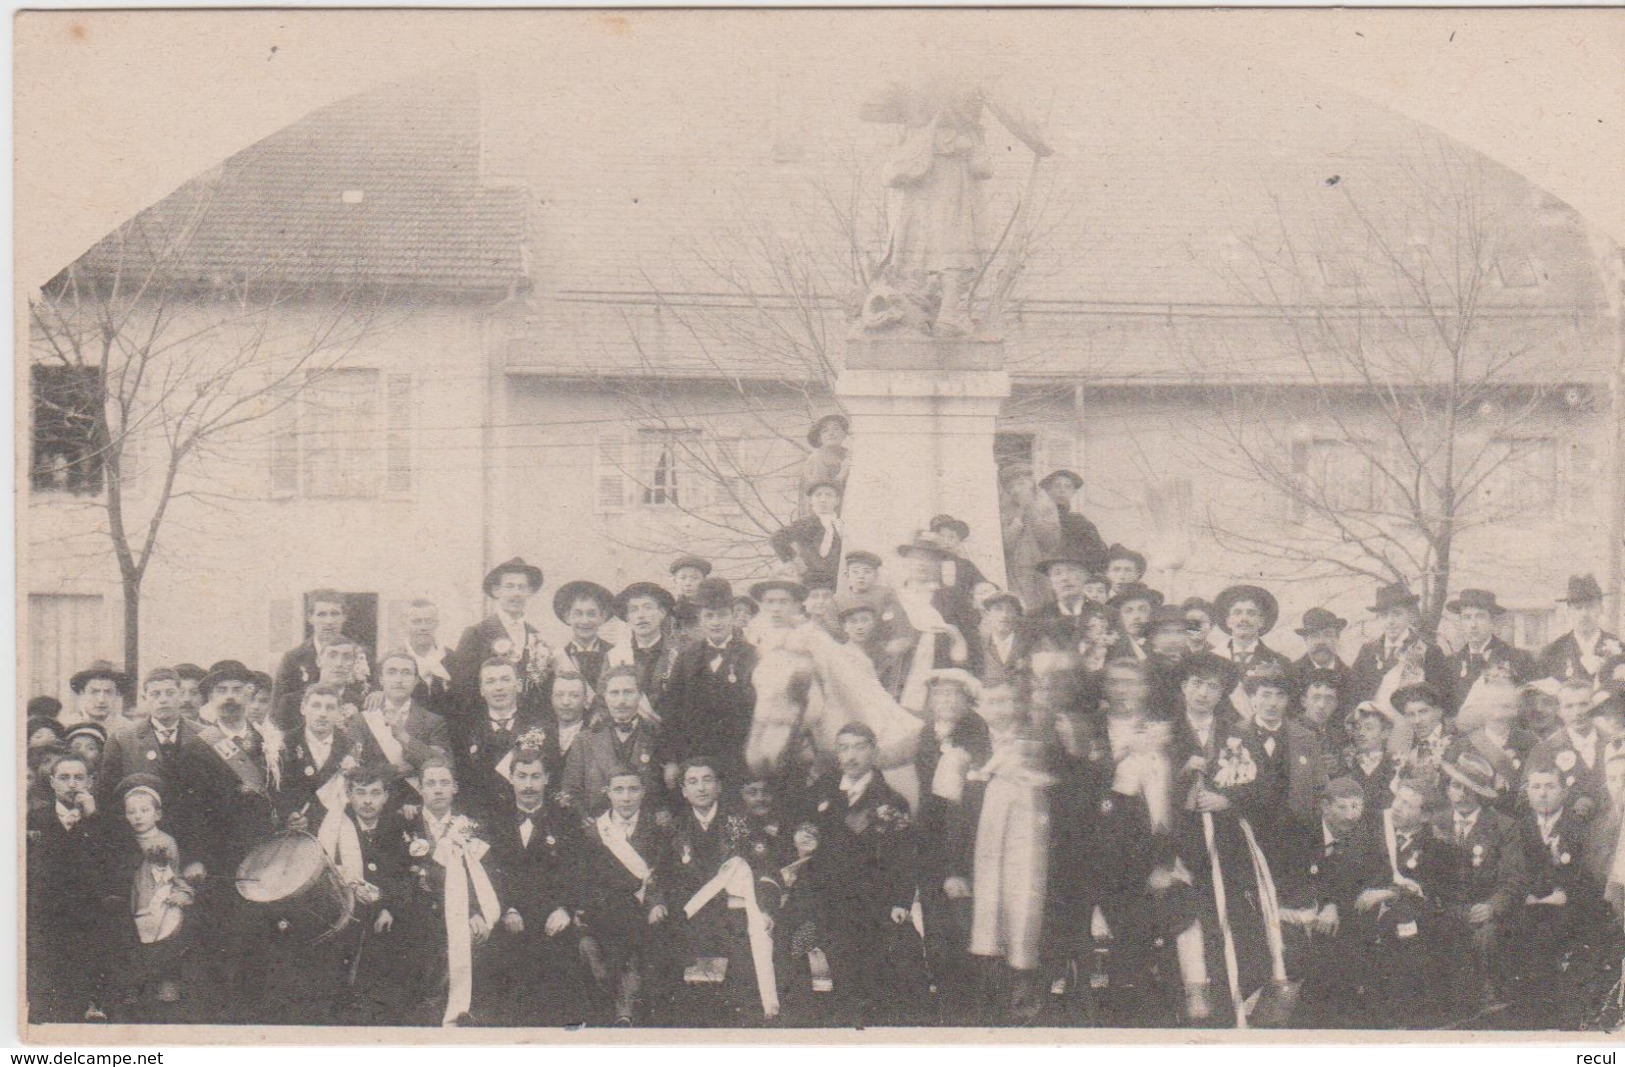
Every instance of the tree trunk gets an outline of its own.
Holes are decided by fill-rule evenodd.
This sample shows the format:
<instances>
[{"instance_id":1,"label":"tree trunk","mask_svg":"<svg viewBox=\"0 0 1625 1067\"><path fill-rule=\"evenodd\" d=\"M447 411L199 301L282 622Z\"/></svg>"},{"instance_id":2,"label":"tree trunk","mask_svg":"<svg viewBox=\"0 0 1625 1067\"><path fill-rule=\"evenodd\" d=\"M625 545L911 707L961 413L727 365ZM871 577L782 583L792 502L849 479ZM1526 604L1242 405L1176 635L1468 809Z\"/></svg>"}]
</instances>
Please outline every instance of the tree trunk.
<instances>
[{"instance_id":1,"label":"tree trunk","mask_svg":"<svg viewBox=\"0 0 1625 1067\"><path fill-rule=\"evenodd\" d=\"M126 574L122 580L124 638L124 671L133 680L139 680L141 576Z\"/></svg>"}]
</instances>

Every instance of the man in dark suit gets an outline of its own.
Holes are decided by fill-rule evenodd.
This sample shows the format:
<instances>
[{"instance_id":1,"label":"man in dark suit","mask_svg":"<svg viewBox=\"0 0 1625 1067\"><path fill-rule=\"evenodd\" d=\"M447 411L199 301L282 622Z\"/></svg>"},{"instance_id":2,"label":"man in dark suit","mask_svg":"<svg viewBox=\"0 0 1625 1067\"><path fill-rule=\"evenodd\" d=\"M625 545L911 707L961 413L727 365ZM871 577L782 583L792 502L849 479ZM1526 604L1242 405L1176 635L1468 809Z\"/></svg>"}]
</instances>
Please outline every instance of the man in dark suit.
<instances>
[{"instance_id":1,"label":"man in dark suit","mask_svg":"<svg viewBox=\"0 0 1625 1067\"><path fill-rule=\"evenodd\" d=\"M567 760L577 741L585 735L588 729L587 716L589 687L586 680L576 670L554 672L549 689L549 717L543 722L549 736L545 751L549 781L556 794L562 787Z\"/></svg>"},{"instance_id":2,"label":"man in dark suit","mask_svg":"<svg viewBox=\"0 0 1625 1067\"><path fill-rule=\"evenodd\" d=\"M1024 613L1020 599L1014 593L1000 592L988 598L982 605L983 621L979 628L980 652L980 680L984 686L1002 685L1026 670L1030 652L1030 641L1020 626Z\"/></svg>"},{"instance_id":3,"label":"man in dark suit","mask_svg":"<svg viewBox=\"0 0 1625 1067\"><path fill-rule=\"evenodd\" d=\"M1065 631L1075 651L1077 643L1087 639L1087 621L1100 613L1100 608L1085 597L1083 586L1091 574L1083 557L1067 555L1041 560L1035 568L1050 586L1054 597L1028 617L1034 624L1052 632Z\"/></svg>"},{"instance_id":4,"label":"man in dark suit","mask_svg":"<svg viewBox=\"0 0 1625 1067\"><path fill-rule=\"evenodd\" d=\"M842 551L842 524L839 515L841 488L832 481L822 480L808 486L807 495L811 513L774 533L769 539L769 545L782 562L796 562L800 574L804 579L819 575L837 579Z\"/></svg>"},{"instance_id":5,"label":"man in dark suit","mask_svg":"<svg viewBox=\"0 0 1625 1067\"><path fill-rule=\"evenodd\" d=\"M344 771L359 765L364 754L362 743L338 723L342 689L320 681L304 688L300 710L303 729L284 737L277 761L272 797L278 817L289 830L313 832L322 825L328 812L342 810L346 799Z\"/></svg>"},{"instance_id":6,"label":"man in dark suit","mask_svg":"<svg viewBox=\"0 0 1625 1067\"><path fill-rule=\"evenodd\" d=\"M613 1003L611 1018L620 1026L642 1020L642 994L646 978L656 960L655 931L647 920L652 903L648 892L654 867L664 852L665 831L642 809L646 790L643 776L629 766L610 769L603 798L608 807L589 825L582 866L583 916L583 953L603 994Z\"/></svg>"},{"instance_id":7,"label":"man in dark suit","mask_svg":"<svg viewBox=\"0 0 1625 1067\"><path fill-rule=\"evenodd\" d=\"M561 586L554 597L553 606L556 617L571 630L571 638L556 652L551 670L572 666L590 682L601 679L612 652L610 643L600 636L600 630L613 612L614 596L609 589L595 582L576 579ZM538 693L545 698L547 691L545 677Z\"/></svg>"},{"instance_id":8,"label":"man in dark suit","mask_svg":"<svg viewBox=\"0 0 1625 1067\"><path fill-rule=\"evenodd\" d=\"M1290 665L1289 674L1299 697L1306 695L1311 680L1330 680L1334 683L1339 701L1336 714L1327 720L1341 724L1357 701L1352 698L1352 670L1339 655L1339 643L1348 621L1328 610L1316 607L1305 612L1300 627L1294 631L1304 641L1305 654Z\"/></svg>"},{"instance_id":9,"label":"man in dark suit","mask_svg":"<svg viewBox=\"0 0 1625 1067\"><path fill-rule=\"evenodd\" d=\"M1292 699L1291 682L1279 663L1272 662L1255 667L1242 682L1255 716L1247 728L1247 739L1260 759L1258 777L1258 828L1261 838L1270 838L1274 828L1289 815L1302 822L1312 822L1317 812L1320 795L1329 778L1321 737L1313 730L1285 716ZM1263 842L1267 855L1270 851L1270 841Z\"/></svg>"},{"instance_id":10,"label":"man in dark suit","mask_svg":"<svg viewBox=\"0 0 1625 1067\"><path fill-rule=\"evenodd\" d=\"M347 805L337 819L322 822L317 837L343 878L353 886L356 901L355 922L343 932L342 969L352 977L348 990L342 992L338 1018L346 1025L407 1025L411 1006L421 997L423 915L414 905L415 878L407 843L407 823L392 800L393 771L383 762L365 762L344 772Z\"/></svg>"},{"instance_id":11,"label":"man in dark suit","mask_svg":"<svg viewBox=\"0 0 1625 1067\"><path fill-rule=\"evenodd\" d=\"M116 731L109 736L97 777L98 797L104 806L114 797L118 783L132 773L153 773L165 783L164 826L177 840L190 840L189 830L203 813L190 795L180 773L179 755L184 745L198 734L198 726L182 717L178 674L173 669L160 667L149 672L143 682L142 698L149 712L149 719L133 730Z\"/></svg>"},{"instance_id":12,"label":"man in dark suit","mask_svg":"<svg viewBox=\"0 0 1625 1067\"><path fill-rule=\"evenodd\" d=\"M583 1021L579 1000L578 939L574 914L582 906L580 874L582 844L576 823L547 804L548 784L544 753L540 748L515 749L509 771L513 799L491 814L489 825L491 852L487 863L503 912L484 962L493 978L475 984L490 993L490 1007L483 1015L506 1026L554 1026Z\"/></svg>"},{"instance_id":13,"label":"man in dark suit","mask_svg":"<svg viewBox=\"0 0 1625 1067\"><path fill-rule=\"evenodd\" d=\"M1571 576L1568 582L1567 595L1558 601L1566 605L1572 629L1547 646L1540 655L1538 670L1541 675L1562 680L1580 676L1594 678L1603 662L1611 656L1621 655L1622 650L1620 637L1600 628L1603 606L1602 589L1593 574Z\"/></svg>"},{"instance_id":14,"label":"man in dark suit","mask_svg":"<svg viewBox=\"0 0 1625 1067\"><path fill-rule=\"evenodd\" d=\"M1356 703L1373 699L1393 669L1403 661L1413 662L1421 668L1422 679L1442 691L1449 691L1449 670L1444 655L1433 642L1420 632L1418 606L1421 599L1400 582L1380 588L1370 611L1380 617L1384 633L1361 647L1352 667L1353 687L1348 698Z\"/></svg>"},{"instance_id":15,"label":"man in dark suit","mask_svg":"<svg viewBox=\"0 0 1625 1067\"><path fill-rule=\"evenodd\" d=\"M27 817L27 904L28 1018L35 1023L77 1023L106 1019L102 1006L109 961L108 946L113 936L102 899L120 890L112 884L113 841L107 820L95 805L93 776L82 757L66 752L53 758L40 769L52 789L53 803L30 812Z\"/></svg>"},{"instance_id":16,"label":"man in dark suit","mask_svg":"<svg viewBox=\"0 0 1625 1067\"><path fill-rule=\"evenodd\" d=\"M318 589L307 595L309 610L307 622L311 628L311 637L283 655L275 676L272 703L274 723L282 732L293 732L299 728L295 718L303 688L322 677L321 651L345 638L343 631L346 620L345 598L343 594L331 589ZM359 678L369 675L365 652L356 645L360 658L357 668Z\"/></svg>"},{"instance_id":17,"label":"man in dark suit","mask_svg":"<svg viewBox=\"0 0 1625 1067\"><path fill-rule=\"evenodd\" d=\"M1486 590L1463 589L1457 597L1447 603L1446 610L1456 614L1461 628L1462 643L1458 650L1447 657L1447 666L1451 684L1449 711L1453 713L1461 709L1473 687L1485 673L1499 674L1518 684L1533 680L1536 668L1532 655L1511 645L1493 633L1495 621L1507 611L1498 604L1494 593Z\"/></svg>"},{"instance_id":18,"label":"man in dark suit","mask_svg":"<svg viewBox=\"0 0 1625 1067\"><path fill-rule=\"evenodd\" d=\"M674 817L650 885L650 923L669 923L674 954L668 961L668 981L675 994L671 1006L671 1021L688 1024L744 1025L762 1017L744 893L757 894L756 880L743 856L750 834L749 822L733 803L723 803L723 780L711 758L694 755L680 766L681 811ZM717 981L714 975L701 976L697 971L718 958L728 961L720 983L721 1003L705 995L702 988ZM738 881L726 880L724 866L735 860L746 865L746 871Z\"/></svg>"},{"instance_id":19,"label":"man in dark suit","mask_svg":"<svg viewBox=\"0 0 1625 1067\"><path fill-rule=\"evenodd\" d=\"M611 649L610 662L630 662L637 666L640 690L644 696L645 712L658 721L664 718L667 693L679 650L679 639L669 631L668 623L676 608L675 598L664 588L652 582L635 582L623 589L614 599L614 614L626 623L630 632L628 646Z\"/></svg>"},{"instance_id":20,"label":"man in dark suit","mask_svg":"<svg viewBox=\"0 0 1625 1067\"><path fill-rule=\"evenodd\" d=\"M234 871L245 854L274 831L275 813L271 798L270 754L262 734L247 720L246 694L253 674L237 660L216 662L200 684L206 722L191 740L180 743L178 776L190 786L207 817L195 828L204 831L195 846L210 871Z\"/></svg>"},{"instance_id":21,"label":"man in dark suit","mask_svg":"<svg viewBox=\"0 0 1625 1067\"><path fill-rule=\"evenodd\" d=\"M1084 516L1072 510L1072 502L1083 485L1082 477L1070 470L1059 469L1046 475L1037 485L1054 501L1059 517L1061 555L1083 561L1086 571L1093 573L1104 572L1106 561L1107 546L1095 525Z\"/></svg>"},{"instance_id":22,"label":"man in dark suit","mask_svg":"<svg viewBox=\"0 0 1625 1067\"><path fill-rule=\"evenodd\" d=\"M1571 817L1584 821L1610 803L1606 782L1606 740L1591 717L1595 695L1590 681L1583 676L1576 676L1563 683L1558 693L1561 728L1535 746L1527 759L1525 774L1536 764L1555 766L1565 793L1565 809Z\"/></svg>"},{"instance_id":23,"label":"man in dark suit","mask_svg":"<svg viewBox=\"0 0 1625 1067\"><path fill-rule=\"evenodd\" d=\"M1493 766L1478 753L1463 750L1443 765L1449 810L1437 816L1434 834L1448 845L1446 875L1439 890L1439 902L1455 925L1457 944L1449 956L1452 972L1448 982L1457 1010L1463 1018L1497 1001L1499 980L1497 970L1503 932L1522 899L1525 861L1516 821L1495 807L1500 795Z\"/></svg>"},{"instance_id":24,"label":"man in dark suit","mask_svg":"<svg viewBox=\"0 0 1625 1067\"><path fill-rule=\"evenodd\" d=\"M608 668L603 684L603 697L607 714L581 730L575 739L564 762L564 771L558 798L561 805L575 809L580 816L590 818L604 810L610 778L618 769L629 768L643 776L647 797L659 797L662 780L660 757L663 739L655 726L638 713L641 700L635 666L624 665ZM652 810L660 805L645 799L644 808Z\"/></svg>"},{"instance_id":25,"label":"man in dark suit","mask_svg":"<svg viewBox=\"0 0 1625 1067\"><path fill-rule=\"evenodd\" d=\"M1218 648L1219 654L1235 664L1239 677L1244 677L1259 666L1269 662L1284 670L1290 666L1290 659L1264 644L1263 639L1273 628L1279 617L1279 607L1276 598L1261 586L1243 584L1226 588L1214 600L1215 623L1230 639Z\"/></svg>"},{"instance_id":26,"label":"man in dark suit","mask_svg":"<svg viewBox=\"0 0 1625 1067\"><path fill-rule=\"evenodd\" d=\"M925 981L920 940L908 920L916 893L918 865L911 812L907 801L888 785L875 765L876 735L864 724L842 726L836 738L840 773L826 776L814 790L815 822L818 828L819 883L815 889L823 936L842 1022L858 1020L876 1024L907 1021L922 1007Z\"/></svg>"},{"instance_id":27,"label":"man in dark suit","mask_svg":"<svg viewBox=\"0 0 1625 1067\"><path fill-rule=\"evenodd\" d=\"M509 792L506 774L511 764L509 757L522 738L543 727L543 716L519 703L520 685L514 664L506 658L492 657L480 668L479 679L481 705L477 718L464 724L456 744L457 779L463 803L468 810L482 814L504 805ZM537 737L538 748L544 742Z\"/></svg>"},{"instance_id":28,"label":"man in dark suit","mask_svg":"<svg viewBox=\"0 0 1625 1067\"><path fill-rule=\"evenodd\" d=\"M676 595L672 614L673 634L684 644L697 635L699 609L693 599L697 593L701 582L711 574L712 564L706 559L690 554L684 554L673 561L668 568Z\"/></svg>"},{"instance_id":29,"label":"man in dark suit","mask_svg":"<svg viewBox=\"0 0 1625 1067\"><path fill-rule=\"evenodd\" d=\"M382 655L378 667L379 689L369 695L359 715L345 725L363 747L363 762L383 762L389 764L398 776L415 777L427 757L435 752L450 756L452 743L446 721L420 700L424 689L418 671L418 660L408 650L395 650ZM407 795L397 787L397 798L404 801ZM400 781L398 787L411 788Z\"/></svg>"},{"instance_id":30,"label":"man in dark suit","mask_svg":"<svg viewBox=\"0 0 1625 1067\"><path fill-rule=\"evenodd\" d=\"M546 698L539 688L542 677L551 668L552 652L542 640L540 631L524 618L527 604L543 586L543 571L516 556L492 569L484 578L484 594L496 602L496 611L477 624L466 628L448 665L454 698L453 725L460 719L471 723L479 718L482 665L495 656L513 662L518 680L525 685L520 702L533 710L539 710Z\"/></svg>"},{"instance_id":31,"label":"man in dark suit","mask_svg":"<svg viewBox=\"0 0 1625 1067\"><path fill-rule=\"evenodd\" d=\"M979 669L979 615L973 603L954 589L942 585L941 563L954 557L943 543L929 534L919 534L910 543L899 545L897 551L907 565L907 577L896 591L899 603L903 609L891 623L887 654L892 661L903 664L902 682L907 683L907 665L911 665L920 642L928 638L934 639L935 651L928 669L962 667L974 672ZM928 625L934 628L929 632L921 628Z\"/></svg>"},{"instance_id":32,"label":"man in dark suit","mask_svg":"<svg viewBox=\"0 0 1625 1067\"><path fill-rule=\"evenodd\" d=\"M438 634L440 620L438 606L431 600L420 598L411 601L406 608L406 651L415 661L417 681L412 696L430 712L443 718L453 713L454 697L450 670L455 658L452 650L440 642Z\"/></svg>"},{"instance_id":33,"label":"man in dark suit","mask_svg":"<svg viewBox=\"0 0 1625 1067\"><path fill-rule=\"evenodd\" d=\"M941 563L942 585L953 590L967 602L974 603L977 586L988 582L977 566L962 555L963 544L970 536L970 528L968 524L948 514L939 514L932 519L928 529L952 555Z\"/></svg>"},{"instance_id":34,"label":"man in dark suit","mask_svg":"<svg viewBox=\"0 0 1625 1067\"><path fill-rule=\"evenodd\" d=\"M668 791L678 788L677 770L683 761L701 754L722 762L722 774L741 772L756 699L753 676L758 660L757 649L734 630L732 610L733 592L724 578L706 578L695 597L700 610L700 641L685 648L679 655L667 687L659 755Z\"/></svg>"}]
</instances>

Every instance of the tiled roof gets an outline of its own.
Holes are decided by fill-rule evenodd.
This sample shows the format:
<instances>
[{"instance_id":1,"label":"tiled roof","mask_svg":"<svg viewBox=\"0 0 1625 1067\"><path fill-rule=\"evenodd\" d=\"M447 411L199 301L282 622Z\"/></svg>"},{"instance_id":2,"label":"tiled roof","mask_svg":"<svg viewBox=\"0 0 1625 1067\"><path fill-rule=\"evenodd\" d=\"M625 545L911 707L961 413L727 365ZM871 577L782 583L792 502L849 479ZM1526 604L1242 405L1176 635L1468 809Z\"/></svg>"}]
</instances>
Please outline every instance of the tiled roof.
<instances>
[{"instance_id":1,"label":"tiled roof","mask_svg":"<svg viewBox=\"0 0 1625 1067\"><path fill-rule=\"evenodd\" d=\"M144 211L92 248L74 265L82 272L143 271L158 258L169 278L204 283L238 277L302 284L373 285L401 288L508 291L525 280L528 191L519 186L493 187L481 182L480 94L473 76L440 74L384 87L325 107L238 153Z\"/></svg>"}]
</instances>

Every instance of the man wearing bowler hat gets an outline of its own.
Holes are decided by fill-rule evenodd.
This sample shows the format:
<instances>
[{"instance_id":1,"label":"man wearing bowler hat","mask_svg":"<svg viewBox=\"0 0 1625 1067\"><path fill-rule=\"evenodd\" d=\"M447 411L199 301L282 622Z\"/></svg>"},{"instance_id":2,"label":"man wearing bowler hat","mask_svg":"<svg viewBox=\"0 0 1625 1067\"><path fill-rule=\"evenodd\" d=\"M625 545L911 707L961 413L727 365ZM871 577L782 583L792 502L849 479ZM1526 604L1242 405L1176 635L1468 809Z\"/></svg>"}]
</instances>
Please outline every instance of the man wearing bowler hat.
<instances>
[{"instance_id":1,"label":"man wearing bowler hat","mask_svg":"<svg viewBox=\"0 0 1625 1067\"><path fill-rule=\"evenodd\" d=\"M1071 470L1058 469L1045 476L1037 485L1052 499L1058 513L1060 532L1060 555L1083 560L1087 571L1094 572L1102 571L1105 565L1106 545L1095 524L1084 516L1072 510L1072 501L1084 485L1081 476Z\"/></svg>"},{"instance_id":2,"label":"man wearing bowler hat","mask_svg":"<svg viewBox=\"0 0 1625 1067\"><path fill-rule=\"evenodd\" d=\"M661 732L660 760L668 790L677 790L679 765L694 755L710 755L726 763L725 772L743 767L743 748L753 717L756 697L753 676L758 660L758 649L735 630L733 616L733 591L727 580L716 577L704 579L695 599L700 608L700 641L684 648L678 656L666 693L667 716Z\"/></svg>"},{"instance_id":3,"label":"man wearing bowler hat","mask_svg":"<svg viewBox=\"0 0 1625 1067\"><path fill-rule=\"evenodd\" d=\"M1419 598L1402 582L1381 587L1370 610L1381 620L1383 633L1361 647L1352 667L1353 683L1349 698L1356 703L1374 699L1386 681L1393 681L1390 690L1400 684L1391 674L1404 663L1420 669L1422 677L1406 679L1426 681L1441 691L1449 691L1449 668L1443 653L1420 631ZM1402 674L1415 674L1414 668Z\"/></svg>"},{"instance_id":4,"label":"man wearing bowler hat","mask_svg":"<svg viewBox=\"0 0 1625 1067\"><path fill-rule=\"evenodd\" d=\"M1294 631L1304 641L1305 654L1290 665L1289 671L1298 694L1304 693L1311 678L1335 680L1341 701L1347 701L1347 694L1350 688L1351 669L1341 658L1339 651L1341 636L1349 622L1326 608L1316 607L1304 612L1300 626ZM1352 708L1352 702L1340 708L1339 722Z\"/></svg>"},{"instance_id":5,"label":"man wearing bowler hat","mask_svg":"<svg viewBox=\"0 0 1625 1067\"><path fill-rule=\"evenodd\" d=\"M1446 603L1446 610L1457 615L1461 630L1461 647L1447 658L1451 687L1451 712L1459 710L1476 683L1487 674L1505 677L1517 684L1532 680L1535 670L1533 657L1507 643L1494 633L1494 624L1507 610L1498 604L1494 592L1480 589L1463 589L1456 598Z\"/></svg>"},{"instance_id":6,"label":"man wearing bowler hat","mask_svg":"<svg viewBox=\"0 0 1625 1067\"><path fill-rule=\"evenodd\" d=\"M451 660L452 689L458 698L452 724L477 717L480 707L480 672L482 664L495 656L513 662L521 683L533 678L539 683L541 674L547 669L553 656L537 628L524 618L528 603L543 586L543 570L516 556L492 569L482 583L486 596L496 602L496 610L482 621L465 629ZM546 693L528 690L520 697L523 705L539 709Z\"/></svg>"},{"instance_id":7,"label":"man wearing bowler hat","mask_svg":"<svg viewBox=\"0 0 1625 1067\"><path fill-rule=\"evenodd\" d=\"M1622 652L1621 640L1618 636L1602 629L1600 623L1603 610L1603 592L1594 575L1572 575L1568 582L1566 596L1557 599L1566 606L1572 629L1547 646L1540 656L1538 669L1541 676L1565 680L1580 676L1594 679L1603 661Z\"/></svg>"}]
</instances>

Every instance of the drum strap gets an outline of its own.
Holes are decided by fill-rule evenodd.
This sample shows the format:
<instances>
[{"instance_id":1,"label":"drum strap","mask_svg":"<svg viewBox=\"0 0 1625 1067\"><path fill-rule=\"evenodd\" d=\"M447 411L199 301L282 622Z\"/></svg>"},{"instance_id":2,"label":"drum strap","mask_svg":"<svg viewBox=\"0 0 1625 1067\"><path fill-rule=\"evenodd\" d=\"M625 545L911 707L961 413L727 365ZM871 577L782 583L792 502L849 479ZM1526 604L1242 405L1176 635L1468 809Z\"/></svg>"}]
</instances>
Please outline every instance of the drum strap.
<instances>
[{"instance_id":1,"label":"drum strap","mask_svg":"<svg viewBox=\"0 0 1625 1067\"><path fill-rule=\"evenodd\" d=\"M445 867L443 909L446 925L449 990L443 1025L451 1023L469 1011L472 994L472 937L469 927L471 886L473 891L473 902L489 926L494 927L501 915L499 902L491 881L480 860L470 853L468 844L443 836L435 849L434 859Z\"/></svg>"},{"instance_id":2,"label":"drum strap","mask_svg":"<svg viewBox=\"0 0 1625 1067\"><path fill-rule=\"evenodd\" d=\"M699 889L684 907L684 915L691 919L723 890L743 899L747 918L747 929L762 1007L767 1018L775 1018L780 1011L773 961L773 947L765 916L756 897L754 876L748 863L736 855L724 862L715 876Z\"/></svg>"}]
</instances>

